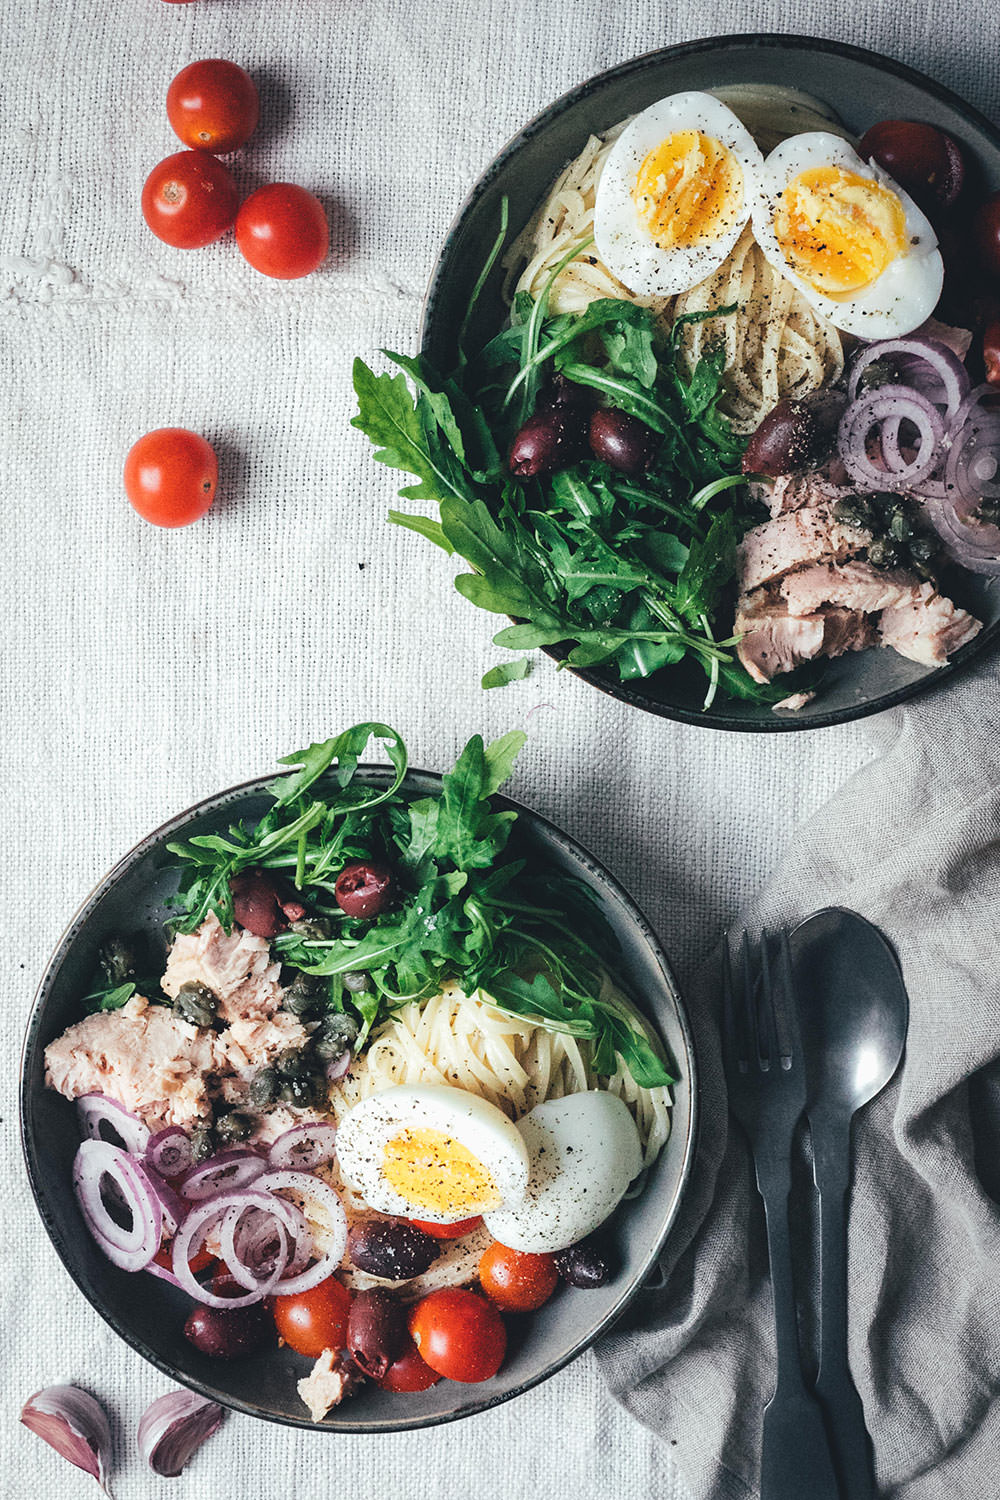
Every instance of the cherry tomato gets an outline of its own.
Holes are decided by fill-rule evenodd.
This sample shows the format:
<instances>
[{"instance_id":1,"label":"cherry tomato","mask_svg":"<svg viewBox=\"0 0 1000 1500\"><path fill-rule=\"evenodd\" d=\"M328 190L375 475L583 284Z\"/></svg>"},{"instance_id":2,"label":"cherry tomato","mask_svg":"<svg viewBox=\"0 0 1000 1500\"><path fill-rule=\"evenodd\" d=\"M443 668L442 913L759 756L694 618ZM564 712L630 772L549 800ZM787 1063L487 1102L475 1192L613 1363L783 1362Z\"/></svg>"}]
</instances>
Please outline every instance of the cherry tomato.
<instances>
[{"instance_id":1,"label":"cherry tomato","mask_svg":"<svg viewBox=\"0 0 1000 1500\"><path fill-rule=\"evenodd\" d=\"M987 326L983 335L983 357L987 382L994 386L1000 386L1000 319L994 319Z\"/></svg>"},{"instance_id":2,"label":"cherry tomato","mask_svg":"<svg viewBox=\"0 0 1000 1500\"><path fill-rule=\"evenodd\" d=\"M189 1268L194 1275L203 1270L214 1263L215 1257L203 1246L189 1258ZM163 1268L172 1271L173 1266L172 1253L172 1242L163 1245L153 1258L154 1263Z\"/></svg>"},{"instance_id":3,"label":"cherry tomato","mask_svg":"<svg viewBox=\"0 0 1000 1500\"><path fill-rule=\"evenodd\" d=\"M386 1371L376 1382L381 1388L394 1392L416 1392L428 1389L442 1378L436 1371L432 1370L422 1358L412 1341L405 1351Z\"/></svg>"},{"instance_id":4,"label":"cherry tomato","mask_svg":"<svg viewBox=\"0 0 1000 1500\"><path fill-rule=\"evenodd\" d=\"M351 1299L349 1291L332 1275L311 1290L291 1295L275 1297L274 1318L280 1337L295 1351L311 1358L318 1358L327 1348L339 1349L344 1345Z\"/></svg>"},{"instance_id":5,"label":"cherry tomato","mask_svg":"<svg viewBox=\"0 0 1000 1500\"><path fill-rule=\"evenodd\" d=\"M886 120L870 128L859 142L858 153L864 160L874 160L928 212L951 209L957 201L965 180L965 162L961 149L951 136L927 123L903 120Z\"/></svg>"},{"instance_id":6,"label":"cherry tomato","mask_svg":"<svg viewBox=\"0 0 1000 1500\"><path fill-rule=\"evenodd\" d=\"M540 1307L551 1297L559 1279L554 1257L549 1254L535 1254L517 1251L494 1241L482 1255L479 1266L479 1279L484 1291L491 1300L506 1311L519 1312L532 1311Z\"/></svg>"},{"instance_id":7,"label":"cherry tomato","mask_svg":"<svg viewBox=\"0 0 1000 1500\"><path fill-rule=\"evenodd\" d=\"M214 499L218 477L218 462L212 446L200 435L181 428L161 428L148 433L134 444L126 458L123 477L127 496L134 509L148 522L169 528L190 524L206 513Z\"/></svg>"},{"instance_id":8,"label":"cherry tomato","mask_svg":"<svg viewBox=\"0 0 1000 1500\"><path fill-rule=\"evenodd\" d=\"M236 236L238 247L248 262L262 274L278 279L295 279L311 273L324 261L329 247L329 228L323 206L317 198L302 187L287 183L273 183L260 188L243 203L236 219Z\"/></svg>"},{"instance_id":9,"label":"cherry tomato","mask_svg":"<svg viewBox=\"0 0 1000 1500\"><path fill-rule=\"evenodd\" d=\"M491 1378L500 1369L506 1350L506 1332L501 1318L495 1307L479 1295L463 1289L450 1288L432 1292L414 1305L409 1316L409 1331L425 1363L442 1376L463 1383L475 1383Z\"/></svg>"},{"instance_id":10,"label":"cherry tomato","mask_svg":"<svg viewBox=\"0 0 1000 1500\"><path fill-rule=\"evenodd\" d=\"M994 276L1000 276L1000 191L990 197L977 209L972 222L972 236L978 258L984 269Z\"/></svg>"},{"instance_id":11,"label":"cherry tomato","mask_svg":"<svg viewBox=\"0 0 1000 1500\"><path fill-rule=\"evenodd\" d=\"M410 1220L414 1225L435 1239L448 1240L463 1237L479 1227L482 1222L481 1216L446 1224L439 1224L416 1220Z\"/></svg>"},{"instance_id":12,"label":"cherry tomato","mask_svg":"<svg viewBox=\"0 0 1000 1500\"><path fill-rule=\"evenodd\" d=\"M249 74L235 63L220 58L191 63L174 78L168 88L166 104L168 119L175 133L187 147L216 154L231 152L246 143L258 123L260 106L257 88Z\"/></svg>"},{"instance_id":13,"label":"cherry tomato","mask_svg":"<svg viewBox=\"0 0 1000 1500\"><path fill-rule=\"evenodd\" d=\"M167 157L154 168L144 184L141 201L143 215L148 226L159 239L176 248L189 249L202 247L220 238L235 223L239 201L238 190L229 169L206 151L182 151Z\"/></svg>"}]
</instances>

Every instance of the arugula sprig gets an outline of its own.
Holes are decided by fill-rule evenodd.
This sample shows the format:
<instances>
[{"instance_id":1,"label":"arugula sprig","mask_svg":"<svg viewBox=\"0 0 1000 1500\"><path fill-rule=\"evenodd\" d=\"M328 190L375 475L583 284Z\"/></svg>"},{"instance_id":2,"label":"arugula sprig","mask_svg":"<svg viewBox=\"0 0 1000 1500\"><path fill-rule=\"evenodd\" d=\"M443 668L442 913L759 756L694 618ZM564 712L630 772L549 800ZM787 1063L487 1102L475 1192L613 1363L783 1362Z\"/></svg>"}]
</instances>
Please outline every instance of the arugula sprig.
<instances>
[{"instance_id":1,"label":"arugula sprig","mask_svg":"<svg viewBox=\"0 0 1000 1500\"><path fill-rule=\"evenodd\" d=\"M440 795L413 796L404 784L408 754L398 733L385 724L365 722L282 760L292 769L269 784L273 804L254 827L242 823L167 845L182 866L174 926L190 932L212 911L228 931L233 919L230 884L234 875L250 867L273 870L286 880L311 918L324 918L330 936L322 936L315 922L279 935L273 947L284 964L328 980L327 1006L355 1013L360 1030L356 1047L362 1048L371 1030L405 1001L425 999L453 980L467 993L479 992L507 1013L590 1041L599 1073L612 1073L620 1054L640 1085L671 1083L670 1070L631 1011L610 995L607 979L618 957L617 944L588 887L552 869L540 869L510 844L518 823L515 810L494 806L493 797L509 777L526 736L515 730L488 744L474 735L442 782ZM390 862L399 895L393 908L368 920L345 917L333 898L335 879L346 862L355 859ZM357 777L360 760L373 740L383 746L392 767L385 786ZM368 988L358 991L357 975L365 974Z\"/></svg>"}]
</instances>

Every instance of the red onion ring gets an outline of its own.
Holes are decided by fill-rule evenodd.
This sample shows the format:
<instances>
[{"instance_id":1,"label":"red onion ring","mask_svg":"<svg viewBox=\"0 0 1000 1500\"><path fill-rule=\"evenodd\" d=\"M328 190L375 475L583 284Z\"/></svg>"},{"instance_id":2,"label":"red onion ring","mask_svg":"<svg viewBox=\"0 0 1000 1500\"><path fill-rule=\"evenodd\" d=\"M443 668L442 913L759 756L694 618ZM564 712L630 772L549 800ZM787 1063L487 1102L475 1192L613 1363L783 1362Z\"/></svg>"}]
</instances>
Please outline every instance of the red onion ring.
<instances>
[{"instance_id":1,"label":"red onion ring","mask_svg":"<svg viewBox=\"0 0 1000 1500\"><path fill-rule=\"evenodd\" d=\"M851 478L866 488L878 490L918 489L921 481L932 474L938 462L945 431L944 419L932 402L915 390L898 386L878 388L852 403L845 412L838 429L838 448L841 459ZM907 464L898 449L899 421L906 419L917 429L918 442L914 458ZM868 440L872 428L879 428L880 451L887 468L879 469L869 455ZM881 442L882 428L889 422L889 452L901 467L889 467L890 459Z\"/></svg>"},{"instance_id":2,"label":"red onion ring","mask_svg":"<svg viewBox=\"0 0 1000 1500\"><path fill-rule=\"evenodd\" d=\"M928 496L924 500L924 512L955 562L971 572L988 577L1000 577L1000 529L993 525L962 517L950 501Z\"/></svg>"},{"instance_id":3,"label":"red onion ring","mask_svg":"<svg viewBox=\"0 0 1000 1500\"><path fill-rule=\"evenodd\" d=\"M254 1151L244 1148L234 1148L216 1154L205 1162L191 1168L184 1176L179 1185L180 1196L189 1202L199 1202L215 1197L222 1191L245 1188L268 1169L266 1161Z\"/></svg>"},{"instance_id":4,"label":"red onion ring","mask_svg":"<svg viewBox=\"0 0 1000 1500\"><path fill-rule=\"evenodd\" d=\"M336 1058L327 1064L325 1071L326 1078L331 1082L339 1080L349 1071L352 1060L352 1051L348 1048Z\"/></svg>"},{"instance_id":5,"label":"red onion ring","mask_svg":"<svg viewBox=\"0 0 1000 1500\"><path fill-rule=\"evenodd\" d=\"M336 1126L328 1122L318 1121L294 1126L277 1138L271 1147L268 1160L271 1166L278 1169L296 1168L309 1171L320 1165L333 1160L336 1154Z\"/></svg>"},{"instance_id":6,"label":"red onion ring","mask_svg":"<svg viewBox=\"0 0 1000 1500\"><path fill-rule=\"evenodd\" d=\"M970 387L969 375L961 359L946 345L934 339L919 337L880 340L864 348L854 359L848 383L848 397L852 403L857 396L861 376L872 363L880 359L903 356L901 372L905 386L930 397L935 383L939 387L945 410L945 418L950 421L956 414Z\"/></svg>"},{"instance_id":7,"label":"red onion ring","mask_svg":"<svg viewBox=\"0 0 1000 1500\"><path fill-rule=\"evenodd\" d=\"M145 1162L164 1178L176 1178L186 1173L195 1165L191 1140L187 1133L177 1126L168 1126L149 1137L145 1150Z\"/></svg>"},{"instance_id":8,"label":"red onion ring","mask_svg":"<svg viewBox=\"0 0 1000 1500\"><path fill-rule=\"evenodd\" d=\"M76 1101L77 1113L84 1136L89 1139L108 1140L101 1132L101 1125L106 1122L119 1138L112 1144L120 1145L128 1152L139 1155L144 1152L150 1139L150 1130L140 1118L108 1095L97 1092L81 1095Z\"/></svg>"},{"instance_id":9,"label":"red onion ring","mask_svg":"<svg viewBox=\"0 0 1000 1500\"><path fill-rule=\"evenodd\" d=\"M133 1271L145 1269L159 1248L163 1229L162 1206L147 1177L137 1162L119 1147L100 1139L87 1139L78 1148L73 1167L73 1188L88 1230L108 1258L123 1269ZM112 1218L101 1194L105 1177L110 1180L131 1216L131 1225L125 1228Z\"/></svg>"},{"instance_id":10,"label":"red onion ring","mask_svg":"<svg viewBox=\"0 0 1000 1500\"><path fill-rule=\"evenodd\" d=\"M327 1211L330 1229L330 1244L324 1253L314 1264L298 1274L282 1280L278 1290L281 1296L308 1290L323 1281L339 1267L346 1251L348 1230L347 1218L339 1197L333 1188L321 1178L301 1171L283 1170L268 1172L255 1183L255 1190L272 1192L280 1201L281 1190L293 1192L303 1199L321 1203Z\"/></svg>"},{"instance_id":11,"label":"red onion ring","mask_svg":"<svg viewBox=\"0 0 1000 1500\"><path fill-rule=\"evenodd\" d=\"M290 1226L290 1216L283 1212L289 1205L267 1193L250 1188L222 1194L193 1206L179 1228L172 1248L172 1270L182 1288L198 1301L208 1306L220 1308L236 1308L251 1305L264 1299L275 1291L289 1263L295 1232ZM285 1229L284 1243L276 1257L272 1274L265 1280L255 1282L255 1286L243 1297L220 1297L196 1279L188 1263L203 1243L207 1234L232 1207L255 1207L269 1215L279 1217ZM243 1285L243 1279L234 1273L235 1279Z\"/></svg>"}]
</instances>

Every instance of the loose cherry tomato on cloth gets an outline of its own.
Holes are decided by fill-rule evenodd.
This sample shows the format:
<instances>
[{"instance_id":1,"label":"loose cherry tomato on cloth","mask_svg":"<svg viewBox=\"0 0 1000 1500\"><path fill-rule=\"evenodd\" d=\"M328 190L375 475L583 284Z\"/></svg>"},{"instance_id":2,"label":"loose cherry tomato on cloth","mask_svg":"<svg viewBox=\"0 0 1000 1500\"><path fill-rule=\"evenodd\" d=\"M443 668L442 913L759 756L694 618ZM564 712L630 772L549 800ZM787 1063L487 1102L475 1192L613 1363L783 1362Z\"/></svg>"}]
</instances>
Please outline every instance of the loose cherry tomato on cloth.
<instances>
[{"instance_id":1,"label":"loose cherry tomato on cloth","mask_svg":"<svg viewBox=\"0 0 1000 1500\"><path fill-rule=\"evenodd\" d=\"M477 1294L463 1289L450 1288L432 1292L414 1305L409 1316L409 1331L423 1361L441 1376L463 1383L474 1383L490 1379L500 1369L506 1350L506 1332L501 1318L495 1307Z\"/></svg>"},{"instance_id":2,"label":"loose cherry tomato on cloth","mask_svg":"<svg viewBox=\"0 0 1000 1500\"><path fill-rule=\"evenodd\" d=\"M237 245L247 261L260 273L276 279L296 279L315 271L327 256L329 245L329 228L323 206L315 196L303 188L289 183L272 183L259 188L241 205L236 221Z\"/></svg>"},{"instance_id":3,"label":"loose cherry tomato on cloth","mask_svg":"<svg viewBox=\"0 0 1000 1500\"><path fill-rule=\"evenodd\" d=\"M412 1220L408 1221L435 1239L448 1240L460 1238L470 1233L481 1225L482 1221L481 1216L446 1224L431 1223L426 1221Z\"/></svg>"},{"instance_id":4,"label":"loose cherry tomato on cloth","mask_svg":"<svg viewBox=\"0 0 1000 1500\"><path fill-rule=\"evenodd\" d=\"M507 1311L518 1312L532 1311L542 1306L551 1296L559 1281L554 1256L516 1251L495 1241L482 1255L479 1266L479 1279L484 1292L498 1306Z\"/></svg>"},{"instance_id":5,"label":"loose cherry tomato on cloth","mask_svg":"<svg viewBox=\"0 0 1000 1500\"><path fill-rule=\"evenodd\" d=\"M274 1319L280 1337L295 1351L311 1358L318 1358L327 1348L339 1349L344 1345L351 1300L349 1290L332 1275L311 1290L287 1296L277 1296L274 1301Z\"/></svg>"},{"instance_id":6,"label":"loose cherry tomato on cloth","mask_svg":"<svg viewBox=\"0 0 1000 1500\"><path fill-rule=\"evenodd\" d=\"M200 435L181 428L161 428L148 433L134 444L126 458L123 475L126 494L132 506L145 520L162 527L172 528L190 524L206 513L214 500L218 478L218 462L212 446Z\"/></svg>"},{"instance_id":7,"label":"loose cherry tomato on cloth","mask_svg":"<svg viewBox=\"0 0 1000 1500\"><path fill-rule=\"evenodd\" d=\"M442 1377L428 1366L419 1353L415 1344L411 1343L407 1349L387 1370L376 1382L381 1388L394 1392L416 1392L428 1389L439 1381Z\"/></svg>"},{"instance_id":8,"label":"loose cherry tomato on cloth","mask_svg":"<svg viewBox=\"0 0 1000 1500\"><path fill-rule=\"evenodd\" d=\"M952 208L958 200L965 180L965 163L961 149L952 137L928 123L904 120L886 120L868 129L858 145L858 154L865 160L873 160L883 167L903 189L907 191L925 211L931 213Z\"/></svg>"},{"instance_id":9,"label":"loose cherry tomato on cloth","mask_svg":"<svg viewBox=\"0 0 1000 1500\"><path fill-rule=\"evenodd\" d=\"M185 145L196 150L219 154L231 152L246 143L258 123L260 106L257 88L249 74L237 64L223 59L211 59L192 63L184 68L169 84L166 103L168 119L175 133Z\"/></svg>"},{"instance_id":10,"label":"loose cherry tomato on cloth","mask_svg":"<svg viewBox=\"0 0 1000 1500\"><path fill-rule=\"evenodd\" d=\"M150 173L143 187L141 202L143 215L148 226L159 239L176 248L189 249L202 247L220 238L235 222L239 203L239 194L231 173L221 162L205 151L182 151L165 158Z\"/></svg>"}]
</instances>

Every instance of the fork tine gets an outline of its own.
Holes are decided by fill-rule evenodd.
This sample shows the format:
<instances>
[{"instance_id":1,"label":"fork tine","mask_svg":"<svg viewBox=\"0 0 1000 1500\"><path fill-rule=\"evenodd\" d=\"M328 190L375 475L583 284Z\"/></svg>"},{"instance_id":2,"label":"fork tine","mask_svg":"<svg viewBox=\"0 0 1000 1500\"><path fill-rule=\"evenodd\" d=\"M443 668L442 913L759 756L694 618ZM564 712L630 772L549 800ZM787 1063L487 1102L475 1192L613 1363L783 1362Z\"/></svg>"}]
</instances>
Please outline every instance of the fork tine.
<instances>
[{"instance_id":1,"label":"fork tine","mask_svg":"<svg viewBox=\"0 0 1000 1500\"><path fill-rule=\"evenodd\" d=\"M745 1056L756 1061L758 1069L763 1070L766 1065L761 1053L750 937L744 929L740 947L740 961L742 984L742 1009L746 1041Z\"/></svg>"},{"instance_id":2,"label":"fork tine","mask_svg":"<svg viewBox=\"0 0 1000 1500\"><path fill-rule=\"evenodd\" d=\"M783 929L780 936L780 967L783 998L782 1019L787 1050L783 1049L782 1058L782 1067L789 1068L794 1066L800 1052L797 1000L788 931Z\"/></svg>"},{"instance_id":3,"label":"fork tine","mask_svg":"<svg viewBox=\"0 0 1000 1500\"><path fill-rule=\"evenodd\" d=\"M776 1011L778 1005L771 973L770 954L770 936L766 929L761 932L760 947L761 1007L766 1045L767 1066L780 1066L779 1060L780 1056Z\"/></svg>"}]
</instances>

